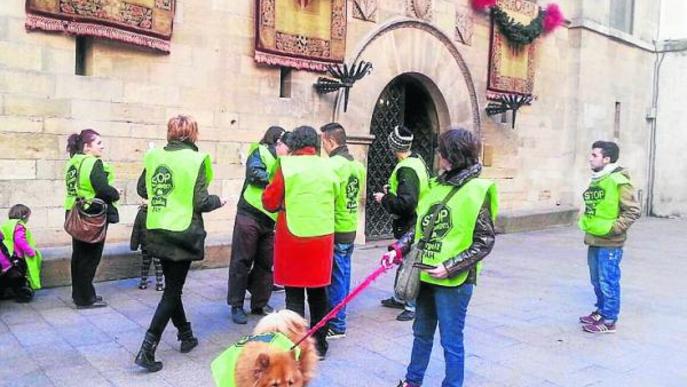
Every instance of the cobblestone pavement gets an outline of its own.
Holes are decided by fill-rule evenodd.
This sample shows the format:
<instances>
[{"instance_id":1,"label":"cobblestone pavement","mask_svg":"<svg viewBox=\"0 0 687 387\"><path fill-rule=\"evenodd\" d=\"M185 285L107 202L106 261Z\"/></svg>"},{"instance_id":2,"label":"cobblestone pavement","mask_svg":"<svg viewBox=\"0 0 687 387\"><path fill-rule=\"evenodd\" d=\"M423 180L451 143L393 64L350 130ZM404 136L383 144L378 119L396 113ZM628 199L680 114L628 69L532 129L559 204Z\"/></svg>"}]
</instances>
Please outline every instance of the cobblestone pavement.
<instances>
[{"instance_id":1,"label":"cobblestone pavement","mask_svg":"<svg viewBox=\"0 0 687 387\"><path fill-rule=\"evenodd\" d=\"M581 234L573 227L499 236L494 252L485 260L485 268L469 308L466 331L466 386L687 386L687 298L682 292L687 274L687 254L684 250L687 221L645 219L632 229L622 264L622 308L617 333L597 336L582 332L576 318L593 309L593 292L587 276L586 253ZM241 336L249 333L257 318L252 317L247 326L232 325L225 301L227 273L226 268L191 272L184 295L185 306L201 345L188 355L180 354L173 327L168 327L156 355L165 363L162 372L146 375L132 363L160 295L152 289L138 290L134 279L97 284L96 289L109 302L111 307L77 312L69 301L70 288L41 290L32 304L22 305L7 301L0 302L0 384L42 386L212 386L209 364L215 356ZM331 342L329 357L321 364L314 386L395 386L403 376L412 345L411 323L394 321L397 311L380 307L379 300L389 295L394 274L388 273L350 305L348 338ZM354 283L374 268L383 248L359 245L354 256ZM425 386L440 386L443 373L443 357L437 336ZM275 294L271 303L280 309L284 305L283 294Z\"/></svg>"}]
</instances>

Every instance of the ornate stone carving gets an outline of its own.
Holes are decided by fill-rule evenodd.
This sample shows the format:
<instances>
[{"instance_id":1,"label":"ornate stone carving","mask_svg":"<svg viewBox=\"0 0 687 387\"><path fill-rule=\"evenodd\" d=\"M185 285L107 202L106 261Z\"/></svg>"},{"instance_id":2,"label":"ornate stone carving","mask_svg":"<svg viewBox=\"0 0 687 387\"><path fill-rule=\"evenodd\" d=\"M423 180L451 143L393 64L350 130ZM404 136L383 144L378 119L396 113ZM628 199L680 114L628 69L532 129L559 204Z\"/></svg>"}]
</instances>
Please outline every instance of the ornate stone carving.
<instances>
[{"instance_id":1,"label":"ornate stone carving","mask_svg":"<svg viewBox=\"0 0 687 387\"><path fill-rule=\"evenodd\" d=\"M432 21L433 13L433 4L432 0L406 0L406 5L407 15L410 17L415 18L426 21Z\"/></svg>"},{"instance_id":2,"label":"ornate stone carving","mask_svg":"<svg viewBox=\"0 0 687 387\"><path fill-rule=\"evenodd\" d=\"M405 20L401 21L392 21L387 24L382 24L375 34L364 42L353 57L352 62L358 61L365 50L370 45L385 34L392 31L405 28L412 28L422 30L427 32L436 38L446 47L458 66L464 78L470 100L470 109L472 113L473 129L478 135L481 133L481 119L478 99L470 69L450 37L434 26L425 22L413 20ZM338 104L335 105L334 117L337 118Z\"/></svg>"},{"instance_id":3,"label":"ornate stone carving","mask_svg":"<svg viewBox=\"0 0 687 387\"><path fill-rule=\"evenodd\" d=\"M466 45L471 46L473 33L473 27L474 23L473 18L473 12L467 7L461 6L457 6L456 10L455 21L455 40L461 43Z\"/></svg>"},{"instance_id":4,"label":"ornate stone carving","mask_svg":"<svg viewBox=\"0 0 687 387\"><path fill-rule=\"evenodd\" d=\"M377 20L377 0L353 0L353 18L358 19L365 21L376 22Z\"/></svg>"}]
</instances>

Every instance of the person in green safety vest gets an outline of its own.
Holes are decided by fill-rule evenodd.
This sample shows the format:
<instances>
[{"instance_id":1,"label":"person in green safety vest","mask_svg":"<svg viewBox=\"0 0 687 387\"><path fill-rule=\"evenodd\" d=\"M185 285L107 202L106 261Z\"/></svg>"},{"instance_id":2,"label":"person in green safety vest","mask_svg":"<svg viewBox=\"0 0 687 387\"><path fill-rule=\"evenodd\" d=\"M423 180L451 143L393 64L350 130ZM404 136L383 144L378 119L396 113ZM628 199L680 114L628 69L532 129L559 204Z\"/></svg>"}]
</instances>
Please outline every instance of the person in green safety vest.
<instances>
[{"instance_id":1,"label":"person in green safety vest","mask_svg":"<svg viewBox=\"0 0 687 387\"><path fill-rule=\"evenodd\" d=\"M416 300L416 315L413 327L414 341L405 379L399 383L398 387L418 387L422 384L432 351L436 326L440 326L440 341L444 350L445 374L442 386L449 387L462 386L464 378L464 358L463 331L467 310L483 259L490 253L495 242L494 223L498 208L498 198L495 184L488 180L479 178L482 168L479 159L480 144L478 138L465 129L450 129L439 136L440 165L443 173L430 181L428 191L423 194L417 209L418 217L416 227L389 247L390 254L401 260L409 252L412 245L422 241L420 248L421 263L425 265L421 272L419 293ZM425 237L424 231L432 234Z\"/></svg>"},{"instance_id":2,"label":"person in green safety vest","mask_svg":"<svg viewBox=\"0 0 687 387\"><path fill-rule=\"evenodd\" d=\"M590 314L579 318L584 331L592 333L611 333L616 331L616 323L620 309L620 265L623 255L623 245L627 237L627 230L640 216L640 206L635 198L635 194L628 171L617 164L620 149L616 143L605 141L595 141L592 146L589 162L592 172L590 184L583 194L585 209L578 222L581 230L585 232L584 242L588 247L587 259L591 281L596 297L596 309Z\"/></svg>"},{"instance_id":3,"label":"person in green safety vest","mask_svg":"<svg viewBox=\"0 0 687 387\"><path fill-rule=\"evenodd\" d=\"M237 324L247 324L247 315L243 308L246 291L251 291L251 314L263 315L273 310L268 304L272 292L273 278L272 266L273 262L274 230L276 214L263 209L261 198L264 189L269 183L271 174L277 162L276 143L286 130L278 126L272 126L267 129L260 142L250 145L246 166L244 184L238 201L232 240L231 256L229 264L227 303L231 308L231 320Z\"/></svg>"},{"instance_id":4,"label":"person in green safety vest","mask_svg":"<svg viewBox=\"0 0 687 387\"><path fill-rule=\"evenodd\" d=\"M1 242L12 262L11 270L0 279L0 288L12 288L16 302L29 302L33 297L33 291L41 288L40 272L42 263L42 255L38 249L34 238L27 224L31 214L30 208L22 204L16 204L10 208L7 220L0 225L0 231L3 236Z\"/></svg>"},{"instance_id":5,"label":"person in green safety vest","mask_svg":"<svg viewBox=\"0 0 687 387\"><path fill-rule=\"evenodd\" d=\"M310 312L311 327L316 324L327 314L327 286L331 283L332 273L332 253L334 245L335 221L335 205L340 187L336 173L330 163L318 155L319 140L316 130L308 125L295 128L290 137L288 144L291 152L289 156L280 157L272 180L263 193L262 200L265 209L278 213L275 230L274 263L274 275L275 283L285 286L285 298L286 308L304 316L306 293ZM319 354L323 359L328 349L326 338L326 326L313 334Z\"/></svg>"},{"instance_id":6,"label":"person in green safety vest","mask_svg":"<svg viewBox=\"0 0 687 387\"><path fill-rule=\"evenodd\" d=\"M346 131L340 123L332 122L321 127L322 137L322 144L339 179L340 191L336 199L335 226L332 277L331 283L327 289L328 303L330 309L339 304L350 292L351 262L358 223L358 215L366 172L364 166L351 155L346 144L347 140ZM345 337L346 327L346 309L344 306L329 323L327 339L336 339Z\"/></svg>"},{"instance_id":7,"label":"person in green safety vest","mask_svg":"<svg viewBox=\"0 0 687 387\"><path fill-rule=\"evenodd\" d=\"M65 166L65 180L66 192L64 206L66 212L71 211L77 198L81 197L87 200L97 198L103 200L107 205L107 224L119 223L119 214L115 203L120 199L120 191L111 185L114 180L114 171L111 165L102 160L103 153L105 148L103 141L98 132L92 129L85 129L79 133L70 135L67 141L67 151L70 157ZM71 274L72 282L72 299L78 309L105 307L107 303L97 294L93 285L93 280L103 252L105 240L97 243L87 243L72 238Z\"/></svg>"},{"instance_id":8,"label":"person in green safety vest","mask_svg":"<svg viewBox=\"0 0 687 387\"><path fill-rule=\"evenodd\" d=\"M388 137L388 143L398 162L389 179L388 185L384 186L384 192L377 192L373 194L375 201L383 206L386 211L392 215L393 238L399 238L413 228L416 223L416 209L423 193L427 190L430 173L425 163L420 155L411 151L414 137L412 132L402 124L395 127ZM414 318L415 310L414 300L401 300L393 296L380 301L383 306L391 308L403 309L396 319L400 321L409 321Z\"/></svg>"},{"instance_id":9,"label":"person in green safety vest","mask_svg":"<svg viewBox=\"0 0 687 387\"><path fill-rule=\"evenodd\" d=\"M179 352L188 353L199 344L186 317L182 300L182 291L192 261L204 260L206 233L201 213L213 211L225 205L227 200L208 193L208 187L214 176L210 155L199 151L195 144L198 138L198 125L191 116L180 115L169 119L167 127L167 145L162 149L151 149L144 157L144 169L138 181L137 190L139 196L148 201L146 224L146 248L151 255L160 259L165 279L164 291L135 360L136 364L151 372L162 370L163 363L155 360L155 350L170 319L178 331L177 338L181 343Z\"/></svg>"}]
</instances>

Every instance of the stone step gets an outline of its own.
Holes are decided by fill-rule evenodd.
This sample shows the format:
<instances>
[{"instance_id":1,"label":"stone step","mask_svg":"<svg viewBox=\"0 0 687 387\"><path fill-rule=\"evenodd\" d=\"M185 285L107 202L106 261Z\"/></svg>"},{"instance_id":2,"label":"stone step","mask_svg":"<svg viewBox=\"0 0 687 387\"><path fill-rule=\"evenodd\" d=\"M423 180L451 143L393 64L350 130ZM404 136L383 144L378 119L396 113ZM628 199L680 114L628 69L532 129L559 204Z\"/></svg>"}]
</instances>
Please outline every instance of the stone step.
<instances>
[{"instance_id":1,"label":"stone step","mask_svg":"<svg viewBox=\"0 0 687 387\"><path fill-rule=\"evenodd\" d=\"M575 223L578 217L579 209L571 206L559 206L554 208L534 210L505 210L500 212L496 222L496 233L501 234L531 231L563 226L569 226Z\"/></svg>"},{"instance_id":2,"label":"stone step","mask_svg":"<svg viewBox=\"0 0 687 387\"><path fill-rule=\"evenodd\" d=\"M141 257L140 251L131 251L128 243L119 243L106 243L104 248L103 257L98 267L95 278L95 282L107 281L128 278L140 277ZM70 285L71 281L70 267L72 246L41 247L44 258L42 272L42 283L44 287L52 287ZM208 239L206 243L206 252L204 261L193 262L192 269L198 269L224 267L228 266L230 254L230 241L221 239ZM154 270L151 266L150 273L154 278Z\"/></svg>"},{"instance_id":3,"label":"stone step","mask_svg":"<svg viewBox=\"0 0 687 387\"><path fill-rule=\"evenodd\" d=\"M578 209L571 207L557 207L553 209L520 211L502 211L497 218L496 230L499 234L529 231L561 226L568 226L574 223L578 215ZM141 254L137 251L130 251L128 243L118 243L106 243L101 261L96 274L95 282L107 281L128 278L140 277ZM41 247L44 257L42 276L43 287L67 286L71 284L70 266L72 246ZM205 260L192 263L192 269L198 269L224 267L228 266L231 248L229 239L223 238L208 238L206 245L206 255ZM369 242L371 246L385 246L393 241L377 241ZM151 267L151 275L154 273Z\"/></svg>"}]
</instances>

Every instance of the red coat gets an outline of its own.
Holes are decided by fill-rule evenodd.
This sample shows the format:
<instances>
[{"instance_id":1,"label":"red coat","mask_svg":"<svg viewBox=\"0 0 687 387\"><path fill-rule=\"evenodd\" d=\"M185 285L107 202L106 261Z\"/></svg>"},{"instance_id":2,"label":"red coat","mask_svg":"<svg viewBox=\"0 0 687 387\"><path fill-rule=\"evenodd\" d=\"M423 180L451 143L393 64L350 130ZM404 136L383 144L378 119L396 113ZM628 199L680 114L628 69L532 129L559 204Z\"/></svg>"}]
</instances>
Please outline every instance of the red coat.
<instances>
[{"instance_id":1,"label":"red coat","mask_svg":"<svg viewBox=\"0 0 687 387\"><path fill-rule=\"evenodd\" d=\"M288 230L286 216L284 183L284 178L280 168L276 169L273 179L263 193L262 202L265 209L274 212L279 211L276 226L274 248L274 283L290 287L306 287L310 288L323 287L329 285L331 281L334 238L334 234L315 237L297 237ZM293 155L314 155L317 151L312 147L306 147L293 153Z\"/></svg>"}]
</instances>

